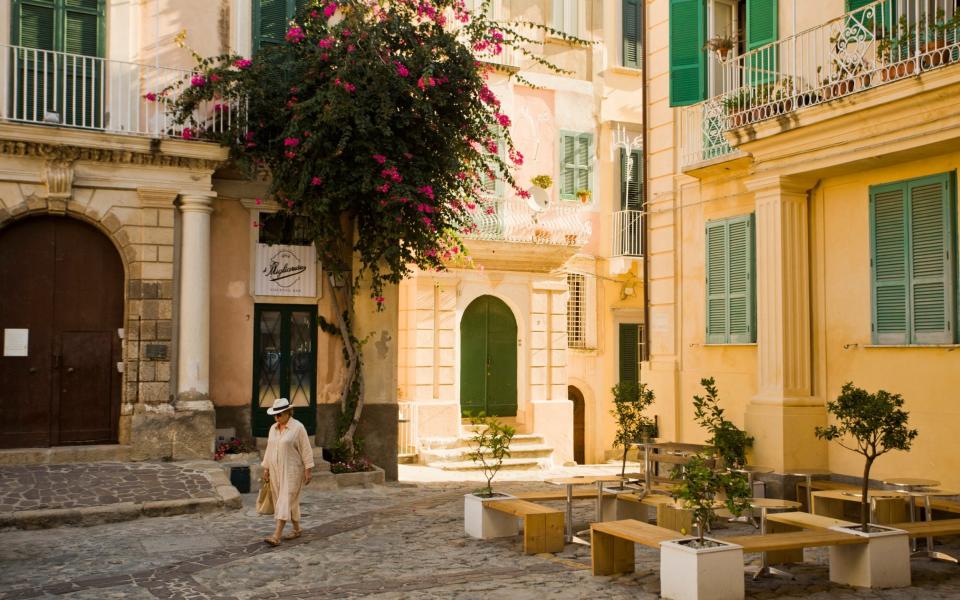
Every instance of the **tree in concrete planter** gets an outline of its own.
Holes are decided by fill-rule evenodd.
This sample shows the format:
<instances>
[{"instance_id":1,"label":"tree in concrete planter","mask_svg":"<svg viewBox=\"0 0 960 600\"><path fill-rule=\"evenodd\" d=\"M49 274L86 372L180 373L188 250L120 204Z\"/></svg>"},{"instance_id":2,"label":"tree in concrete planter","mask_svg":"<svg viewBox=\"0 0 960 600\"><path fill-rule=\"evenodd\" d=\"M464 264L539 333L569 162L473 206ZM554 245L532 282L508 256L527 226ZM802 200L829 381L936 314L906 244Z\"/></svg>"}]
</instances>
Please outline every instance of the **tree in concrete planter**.
<instances>
[{"instance_id":1,"label":"tree in concrete planter","mask_svg":"<svg viewBox=\"0 0 960 600\"><path fill-rule=\"evenodd\" d=\"M647 389L645 384L626 381L622 381L612 388L614 407L610 414L617 419L617 429L614 440L614 445L623 448L623 452L621 476L625 475L627 455L631 444L643 441L645 437L651 438L656 436L656 425L654 420L644 415L644 411L652 404L655 398L652 390Z\"/></svg>"},{"instance_id":2,"label":"tree in concrete planter","mask_svg":"<svg viewBox=\"0 0 960 600\"><path fill-rule=\"evenodd\" d=\"M510 454L509 446L515 434L515 429L502 423L494 417L482 414L470 418L471 424L477 427L472 442L477 446L468 456L471 460L480 464L486 479L486 487L482 488L475 493L479 496L489 498L495 495L492 489L492 481L501 468L505 458L509 458Z\"/></svg>"},{"instance_id":3,"label":"tree in concrete planter","mask_svg":"<svg viewBox=\"0 0 960 600\"><path fill-rule=\"evenodd\" d=\"M691 510L693 522L697 529L699 548L706 547L705 532L710 522L715 519L717 499L723 495L726 508L735 515L739 515L749 507L750 491L745 474L715 469L713 457L701 453L693 456L682 468L674 469L670 477L679 484L671 494L680 501L684 508Z\"/></svg>"},{"instance_id":4,"label":"tree in concrete planter","mask_svg":"<svg viewBox=\"0 0 960 600\"><path fill-rule=\"evenodd\" d=\"M725 468L740 468L746 464L746 450L752 446L754 439L730 421L724 418L724 411L719 405L718 391L713 378L706 378L701 380L701 385L706 389L706 396L694 396L695 420L708 431L711 437L706 442L715 448L719 459Z\"/></svg>"},{"instance_id":5,"label":"tree in concrete planter","mask_svg":"<svg viewBox=\"0 0 960 600\"><path fill-rule=\"evenodd\" d=\"M869 534L869 478L872 465L878 457L893 450L909 451L913 441L918 434L917 430L908 428L908 413L902 409L904 401L900 394L891 394L883 390L872 394L848 382L842 388L841 393L836 400L827 403L827 410L836 418L836 423L825 427L817 427L815 431L817 437L829 441L836 441L842 447L862 455L865 459L861 494L861 531ZM844 439L851 439L855 444L849 445Z\"/></svg>"}]
</instances>

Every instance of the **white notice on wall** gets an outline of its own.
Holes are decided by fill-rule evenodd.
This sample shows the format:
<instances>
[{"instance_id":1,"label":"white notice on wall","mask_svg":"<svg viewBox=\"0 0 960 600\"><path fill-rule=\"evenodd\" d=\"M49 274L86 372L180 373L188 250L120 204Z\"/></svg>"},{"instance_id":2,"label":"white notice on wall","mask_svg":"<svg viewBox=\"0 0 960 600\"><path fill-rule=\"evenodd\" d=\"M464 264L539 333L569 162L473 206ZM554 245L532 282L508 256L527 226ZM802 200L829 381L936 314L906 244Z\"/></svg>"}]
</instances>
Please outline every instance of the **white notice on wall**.
<instances>
[{"instance_id":1,"label":"white notice on wall","mask_svg":"<svg viewBox=\"0 0 960 600\"><path fill-rule=\"evenodd\" d=\"M16 329L8 328L4 330L4 352L3 356L8 357L24 357L28 356L28 329Z\"/></svg>"}]
</instances>

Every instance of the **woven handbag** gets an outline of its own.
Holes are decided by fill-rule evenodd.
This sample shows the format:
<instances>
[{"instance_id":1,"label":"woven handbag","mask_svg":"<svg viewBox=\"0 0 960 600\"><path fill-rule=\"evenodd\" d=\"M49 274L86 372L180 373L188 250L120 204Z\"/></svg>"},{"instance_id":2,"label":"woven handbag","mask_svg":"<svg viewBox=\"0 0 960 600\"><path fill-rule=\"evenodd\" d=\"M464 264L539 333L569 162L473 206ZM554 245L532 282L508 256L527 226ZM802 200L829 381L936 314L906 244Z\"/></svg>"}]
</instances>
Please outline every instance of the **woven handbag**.
<instances>
[{"instance_id":1,"label":"woven handbag","mask_svg":"<svg viewBox=\"0 0 960 600\"><path fill-rule=\"evenodd\" d=\"M256 502L256 510L258 514L270 515L274 513L274 500L271 485L267 482L263 482Z\"/></svg>"}]
</instances>

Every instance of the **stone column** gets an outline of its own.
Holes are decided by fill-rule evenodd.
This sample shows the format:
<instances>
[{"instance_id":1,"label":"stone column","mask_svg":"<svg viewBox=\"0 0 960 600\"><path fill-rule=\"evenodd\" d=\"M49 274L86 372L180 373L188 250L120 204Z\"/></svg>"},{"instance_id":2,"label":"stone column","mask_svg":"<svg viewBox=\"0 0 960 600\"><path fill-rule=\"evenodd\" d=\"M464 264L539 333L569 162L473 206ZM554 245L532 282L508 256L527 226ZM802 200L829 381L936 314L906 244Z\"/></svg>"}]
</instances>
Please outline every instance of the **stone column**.
<instances>
[{"instance_id":1,"label":"stone column","mask_svg":"<svg viewBox=\"0 0 960 600\"><path fill-rule=\"evenodd\" d=\"M779 472L797 468L826 466L826 444L815 437L814 427L825 424L826 416L823 399L815 396L813 390L808 205L808 192L814 182L806 179L768 176L747 181L747 185L756 197L756 276L758 392L746 409L746 425L748 432L756 438L753 451L754 463L775 468Z\"/></svg>"},{"instance_id":2,"label":"stone column","mask_svg":"<svg viewBox=\"0 0 960 600\"><path fill-rule=\"evenodd\" d=\"M209 402L210 277L210 226L213 195L182 194L180 208L182 215L181 228L178 363L177 397L178 405L196 401Z\"/></svg>"}]
</instances>

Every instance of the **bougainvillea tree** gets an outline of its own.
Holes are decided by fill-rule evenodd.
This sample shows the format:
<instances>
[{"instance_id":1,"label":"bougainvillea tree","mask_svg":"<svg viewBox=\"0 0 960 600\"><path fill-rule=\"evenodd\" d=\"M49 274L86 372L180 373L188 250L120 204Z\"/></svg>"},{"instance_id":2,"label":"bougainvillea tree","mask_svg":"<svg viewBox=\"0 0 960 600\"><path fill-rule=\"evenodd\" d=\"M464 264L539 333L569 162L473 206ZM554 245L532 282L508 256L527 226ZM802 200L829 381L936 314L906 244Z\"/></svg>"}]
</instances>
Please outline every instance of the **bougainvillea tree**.
<instances>
[{"instance_id":1,"label":"bougainvillea tree","mask_svg":"<svg viewBox=\"0 0 960 600\"><path fill-rule=\"evenodd\" d=\"M362 280L375 300L382 305L384 286L397 283L414 269L441 269L464 251L460 236L473 228L472 212L496 210L479 199L486 178L501 177L522 197L527 194L515 185L510 168L523 162L522 154L514 147L509 134L510 120L488 83L491 59L510 48L551 70L561 71L529 49L535 45L530 29L540 29L581 44L561 32L527 23L509 25L488 20L489 0L472 14L460 0L310 0L290 23L283 44L263 46L252 59L235 56L199 57L196 73L160 95L157 101L168 102L184 138L214 140L230 147L233 160L253 174L268 176L270 196L310 234L328 274L349 273L346 297L335 299L338 322L328 328L342 336L348 376L341 402L345 414L340 433L342 443L351 449L363 402L359 344L351 332L352 291Z\"/></svg>"}]
</instances>

